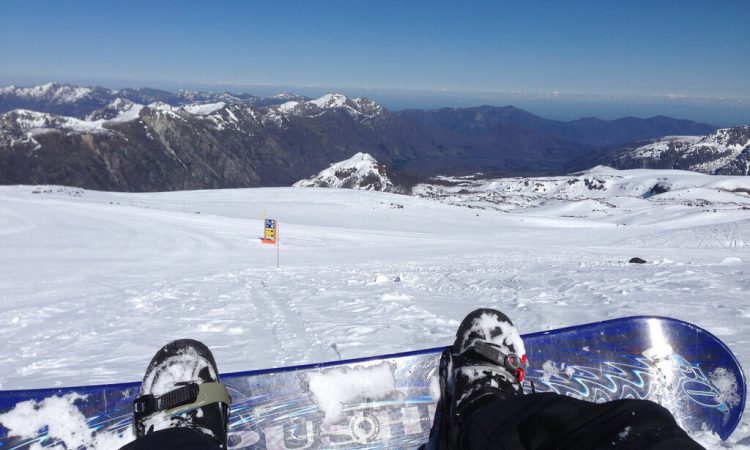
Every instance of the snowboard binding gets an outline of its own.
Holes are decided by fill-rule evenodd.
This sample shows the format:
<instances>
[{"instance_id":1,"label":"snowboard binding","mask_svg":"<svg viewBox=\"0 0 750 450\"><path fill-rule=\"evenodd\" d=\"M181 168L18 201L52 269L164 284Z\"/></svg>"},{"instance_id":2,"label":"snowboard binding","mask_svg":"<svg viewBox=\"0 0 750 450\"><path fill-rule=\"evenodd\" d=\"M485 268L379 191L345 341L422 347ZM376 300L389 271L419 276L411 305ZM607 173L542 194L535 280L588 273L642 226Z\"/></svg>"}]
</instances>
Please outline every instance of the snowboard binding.
<instances>
[{"instance_id":1,"label":"snowboard binding","mask_svg":"<svg viewBox=\"0 0 750 450\"><path fill-rule=\"evenodd\" d=\"M134 426L137 438L161 430L171 428L190 428L200 431L216 443L223 449L227 449L227 437L231 399L227 388L219 382L218 370L213 356L208 348L200 342L188 339L183 339L168 343L158 351L151 361L145 374L139 393L133 404Z\"/></svg>"},{"instance_id":2,"label":"snowboard binding","mask_svg":"<svg viewBox=\"0 0 750 450\"><path fill-rule=\"evenodd\" d=\"M461 323L457 331L454 343L442 352L438 369L441 394L429 440L423 449L430 450L454 449L460 425L481 403L490 398L524 395L522 386L528 365L523 342L511 320L504 313L488 308L480 308L468 314Z\"/></svg>"}]
</instances>

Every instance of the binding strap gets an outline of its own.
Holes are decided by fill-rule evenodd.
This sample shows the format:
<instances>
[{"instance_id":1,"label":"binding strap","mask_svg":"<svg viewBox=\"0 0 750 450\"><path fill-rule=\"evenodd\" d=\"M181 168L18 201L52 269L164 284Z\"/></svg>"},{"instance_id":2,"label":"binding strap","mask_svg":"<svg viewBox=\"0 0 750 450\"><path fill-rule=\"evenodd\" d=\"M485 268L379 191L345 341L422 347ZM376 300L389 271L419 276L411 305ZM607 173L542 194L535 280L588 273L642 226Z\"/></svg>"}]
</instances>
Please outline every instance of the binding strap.
<instances>
[{"instance_id":1,"label":"binding strap","mask_svg":"<svg viewBox=\"0 0 750 450\"><path fill-rule=\"evenodd\" d=\"M167 416L174 416L217 402L225 404L228 409L231 404L231 398L227 389L223 384L216 382L208 383L190 383L159 396L148 394L136 398L132 405L135 418L147 416L155 412L164 411Z\"/></svg>"}]
</instances>

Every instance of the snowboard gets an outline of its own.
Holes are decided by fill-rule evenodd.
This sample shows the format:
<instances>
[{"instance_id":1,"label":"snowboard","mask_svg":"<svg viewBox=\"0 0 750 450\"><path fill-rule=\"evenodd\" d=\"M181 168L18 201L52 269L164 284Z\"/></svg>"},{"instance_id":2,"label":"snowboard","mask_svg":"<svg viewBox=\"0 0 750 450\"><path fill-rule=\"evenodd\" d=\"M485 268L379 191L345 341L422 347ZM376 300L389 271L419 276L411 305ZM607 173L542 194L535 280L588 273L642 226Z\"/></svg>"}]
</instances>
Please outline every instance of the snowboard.
<instances>
[{"instance_id":1,"label":"snowboard","mask_svg":"<svg viewBox=\"0 0 750 450\"><path fill-rule=\"evenodd\" d=\"M232 396L229 443L230 449L383 448L415 449L427 441L439 394L437 367L442 347L369 358L227 374L220 377ZM680 425L688 431L712 431L725 440L740 422L746 399L745 379L739 363L728 347L712 334L692 324L668 318L643 316L623 318L523 335L530 365L523 388L527 391L553 392L598 403L621 398L651 399L671 411ZM139 383L119 384L0 392L0 450L39 447L82 448L115 448L111 437L132 435L132 403L138 392Z\"/></svg>"}]
</instances>

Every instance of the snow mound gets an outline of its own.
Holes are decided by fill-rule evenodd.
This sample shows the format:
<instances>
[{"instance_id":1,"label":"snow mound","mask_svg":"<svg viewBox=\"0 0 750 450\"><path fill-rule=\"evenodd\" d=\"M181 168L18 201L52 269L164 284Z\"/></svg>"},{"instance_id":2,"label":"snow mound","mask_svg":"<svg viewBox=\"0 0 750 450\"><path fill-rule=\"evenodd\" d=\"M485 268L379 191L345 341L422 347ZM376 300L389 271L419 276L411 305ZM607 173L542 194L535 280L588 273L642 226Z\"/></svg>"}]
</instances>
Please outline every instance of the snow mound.
<instances>
[{"instance_id":1,"label":"snow mound","mask_svg":"<svg viewBox=\"0 0 750 450\"><path fill-rule=\"evenodd\" d=\"M386 192L393 189L393 183L389 177L385 166L379 163L369 154L359 152L350 158L332 165L311 178L299 181L292 186L297 187L317 187L344 188Z\"/></svg>"}]
</instances>

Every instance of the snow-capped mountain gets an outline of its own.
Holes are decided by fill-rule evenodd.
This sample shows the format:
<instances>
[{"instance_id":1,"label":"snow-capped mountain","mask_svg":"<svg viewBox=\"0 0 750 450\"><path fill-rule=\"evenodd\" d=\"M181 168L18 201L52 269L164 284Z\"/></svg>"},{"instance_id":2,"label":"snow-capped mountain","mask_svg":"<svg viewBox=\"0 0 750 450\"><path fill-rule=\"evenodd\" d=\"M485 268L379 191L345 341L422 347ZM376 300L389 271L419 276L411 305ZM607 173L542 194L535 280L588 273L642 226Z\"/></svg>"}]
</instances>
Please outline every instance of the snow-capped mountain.
<instances>
[{"instance_id":1,"label":"snow-capped mountain","mask_svg":"<svg viewBox=\"0 0 750 450\"><path fill-rule=\"evenodd\" d=\"M317 99L301 101L297 99L288 101L274 108L278 113L286 115L292 115L315 116L331 110L343 111L354 117L362 119L377 117L386 113L386 109L369 99L365 98L350 98L344 95L340 94L329 93Z\"/></svg>"},{"instance_id":2,"label":"snow-capped mountain","mask_svg":"<svg viewBox=\"0 0 750 450\"><path fill-rule=\"evenodd\" d=\"M226 104L240 104L260 108L277 105L289 100L307 101L310 100L306 97L288 93L284 93L269 97L258 96L246 93L237 93L223 92L219 93L199 91L181 90L176 93L177 101L176 103L181 105L199 103L217 103L222 102Z\"/></svg>"},{"instance_id":3,"label":"snow-capped mountain","mask_svg":"<svg viewBox=\"0 0 750 450\"><path fill-rule=\"evenodd\" d=\"M113 101L116 97L110 90L96 87L83 87L57 83L48 83L43 85L24 87L9 86L0 89L0 112L5 112L17 109L24 109L78 117L82 118L93 110L102 108Z\"/></svg>"},{"instance_id":4,"label":"snow-capped mountain","mask_svg":"<svg viewBox=\"0 0 750 450\"><path fill-rule=\"evenodd\" d=\"M351 112L351 113L371 116L376 115L382 112L383 108L378 105L374 102L366 98L357 98L351 99L343 95L329 93L315 100L308 102L322 109L335 109L340 108Z\"/></svg>"},{"instance_id":5,"label":"snow-capped mountain","mask_svg":"<svg viewBox=\"0 0 750 450\"><path fill-rule=\"evenodd\" d=\"M394 184L389 175L390 170L384 165L377 162L371 155L364 153L357 153L350 158L333 164L316 175L310 178L296 182L293 187L314 187L345 188L389 192L394 191Z\"/></svg>"},{"instance_id":6,"label":"snow-capped mountain","mask_svg":"<svg viewBox=\"0 0 750 450\"><path fill-rule=\"evenodd\" d=\"M244 93L210 92L183 90L173 93L156 89L144 88L107 89L100 87L84 87L58 83L49 83L42 85L27 87L8 86L0 89L0 113L18 109L25 109L75 117L81 119L86 118L98 110L106 108L118 99L126 100L138 104L146 105L159 102L174 106L181 106L198 103L213 103L240 104L260 108L277 105L292 100L305 102L311 99L306 97L288 93L283 93L273 97L262 97Z\"/></svg>"},{"instance_id":7,"label":"snow-capped mountain","mask_svg":"<svg viewBox=\"0 0 750 450\"><path fill-rule=\"evenodd\" d=\"M739 126L734 128L720 129L708 136L678 136L666 137L635 148L627 149L613 157L612 165L619 168L666 168L688 170L711 174L738 175L750 175L750 126Z\"/></svg>"},{"instance_id":8,"label":"snow-capped mountain","mask_svg":"<svg viewBox=\"0 0 750 450\"><path fill-rule=\"evenodd\" d=\"M282 92L271 97L274 99L281 100L285 102L289 101L293 101L302 102L310 100L309 98L301 95L289 92Z\"/></svg>"},{"instance_id":9,"label":"snow-capped mountain","mask_svg":"<svg viewBox=\"0 0 750 450\"><path fill-rule=\"evenodd\" d=\"M10 86L0 89L0 96L8 96L13 95L17 97L32 100L46 100L53 103L71 103L91 96L96 93L105 93L107 90L98 90L88 87L81 87L55 83L48 83L46 84L29 87L22 87Z\"/></svg>"},{"instance_id":10,"label":"snow-capped mountain","mask_svg":"<svg viewBox=\"0 0 750 450\"><path fill-rule=\"evenodd\" d=\"M271 99L242 94L184 91L173 93L151 89L119 89L87 88L52 83L31 88L7 87L0 90L0 168L0 183L53 183L97 189L132 190L159 190L290 185L360 151L398 171L398 183L388 174L394 186L412 186L416 180L401 181L408 172L418 179L437 174L465 174L480 171L491 174L531 175L573 172L600 164L604 149L561 139L549 121L515 109L483 107L478 110L454 111L443 121L441 117L394 114L371 100L330 93L313 100L285 92ZM729 160L713 172L747 174L747 154L740 150L748 127L716 133L714 140L689 140L697 150L690 154L716 154L717 147L729 148L731 152L715 157ZM625 121L596 121L598 135L641 136L639 129L689 130L698 124L664 118L642 121L632 118ZM490 122L476 121L492 111L496 112ZM578 132L586 125L576 122ZM680 164L667 167L692 168Z\"/></svg>"}]
</instances>

